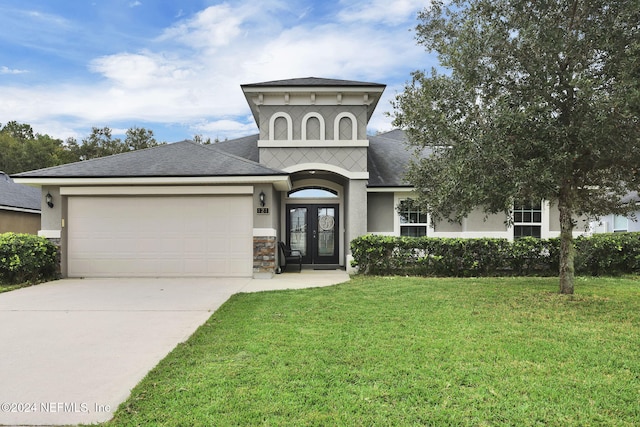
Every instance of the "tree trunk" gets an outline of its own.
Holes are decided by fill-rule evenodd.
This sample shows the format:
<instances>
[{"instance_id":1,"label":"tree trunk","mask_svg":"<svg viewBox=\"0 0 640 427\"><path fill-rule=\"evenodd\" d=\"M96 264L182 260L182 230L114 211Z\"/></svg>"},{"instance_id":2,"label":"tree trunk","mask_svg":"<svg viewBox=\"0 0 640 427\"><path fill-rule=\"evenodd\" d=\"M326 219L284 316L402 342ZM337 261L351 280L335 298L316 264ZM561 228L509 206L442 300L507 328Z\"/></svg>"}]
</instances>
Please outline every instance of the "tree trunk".
<instances>
[{"instance_id":1,"label":"tree trunk","mask_svg":"<svg viewBox=\"0 0 640 427\"><path fill-rule=\"evenodd\" d=\"M575 249L573 235L574 222L572 216L572 210L567 202L567 196L564 197L560 196L558 205L560 218L560 260L559 268L560 294L574 294L574 267Z\"/></svg>"}]
</instances>

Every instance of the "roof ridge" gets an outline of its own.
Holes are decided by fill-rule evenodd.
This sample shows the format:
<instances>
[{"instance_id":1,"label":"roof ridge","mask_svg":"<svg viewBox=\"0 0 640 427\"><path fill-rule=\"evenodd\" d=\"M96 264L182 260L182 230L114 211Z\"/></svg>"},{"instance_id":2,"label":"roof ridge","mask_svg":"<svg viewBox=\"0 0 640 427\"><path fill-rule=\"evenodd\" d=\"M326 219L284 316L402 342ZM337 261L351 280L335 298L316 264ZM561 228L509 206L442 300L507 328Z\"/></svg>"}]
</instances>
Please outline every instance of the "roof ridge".
<instances>
[{"instance_id":1,"label":"roof ridge","mask_svg":"<svg viewBox=\"0 0 640 427\"><path fill-rule=\"evenodd\" d=\"M275 169L267 166L263 164L243 157L232 154L222 150L222 149L215 147L215 144L208 144L206 145L202 145L202 147L208 150L214 151L218 153L223 154L234 159L242 161L248 164L260 166L261 167L275 172L279 172L284 174L288 174L280 169Z\"/></svg>"}]
</instances>

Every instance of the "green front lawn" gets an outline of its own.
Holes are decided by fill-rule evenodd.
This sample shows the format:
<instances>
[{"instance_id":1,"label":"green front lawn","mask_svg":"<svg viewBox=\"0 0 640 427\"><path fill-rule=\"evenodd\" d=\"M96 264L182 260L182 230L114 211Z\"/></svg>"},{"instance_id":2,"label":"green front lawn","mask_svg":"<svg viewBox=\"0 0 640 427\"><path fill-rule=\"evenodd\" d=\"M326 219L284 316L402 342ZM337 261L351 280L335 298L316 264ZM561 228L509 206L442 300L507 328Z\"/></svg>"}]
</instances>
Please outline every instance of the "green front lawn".
<instances>
[{"instance_id":1,"label":"green front lawn","mask_svg":"<svg viewBox=\"0 0 640 427\"><path fill-rule=\"evenodd\" d=\"M234 295L185 344L180 345L136 387L108 425L224 426L228 425L317 426L333 425L356 426L390 425L477 426L509 425L520 426L640 426L640 278L578 278L574 297L557 295L557 278L442 279L358 277L346 284L325 288Z\"/></svg>"}]
</instances>

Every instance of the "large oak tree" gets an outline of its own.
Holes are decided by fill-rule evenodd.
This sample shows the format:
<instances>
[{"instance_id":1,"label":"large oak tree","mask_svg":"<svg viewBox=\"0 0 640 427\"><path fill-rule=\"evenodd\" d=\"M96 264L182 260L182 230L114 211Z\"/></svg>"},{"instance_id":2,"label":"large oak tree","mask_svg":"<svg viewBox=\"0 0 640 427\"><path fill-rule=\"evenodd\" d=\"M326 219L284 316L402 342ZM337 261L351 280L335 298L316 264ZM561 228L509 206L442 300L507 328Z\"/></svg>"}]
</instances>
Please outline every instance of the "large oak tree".
<instances>
[{"instance_id":1,"label":"large oak tree","mask_svg":"<svg viewBox=\"0 0 640 427\"><path fill-rule=\"evenodd\" d=\"M440 71L416 71L402 93L394 100L394 123L405 130L417 154L408 176L417 189L419 202L430 212L434 220L460 219L479 206L487 213L510 212L515 201L547 200L558 205L561 227L560 292L570 294L574 291L574 252L573 233L578 215L597 216L610 213L628 214L635 207L621 204L622 197L640 186L640 0L455 0L447 3L437 1L419 14L417 41L439 57Z\"/></svg>"}]
</instances>

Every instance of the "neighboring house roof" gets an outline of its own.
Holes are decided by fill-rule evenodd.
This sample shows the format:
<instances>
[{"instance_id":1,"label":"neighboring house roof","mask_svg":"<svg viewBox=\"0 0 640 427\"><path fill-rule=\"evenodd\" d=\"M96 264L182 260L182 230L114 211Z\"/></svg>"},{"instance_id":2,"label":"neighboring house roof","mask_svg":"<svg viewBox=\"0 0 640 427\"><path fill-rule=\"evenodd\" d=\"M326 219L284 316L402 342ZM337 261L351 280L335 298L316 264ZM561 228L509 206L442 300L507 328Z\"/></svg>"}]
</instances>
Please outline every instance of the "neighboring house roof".
<instances>
[{"instance_id":1,"label":"neighboring house roof","mask_svg":"<svg viewBox=\"0 0 640 427\"><path fill-rule=\"evenodd\" d=\"M12 179L3 172L0 172L0 209L40 211L41 207L41 189L15 183L14 183Z\"/></svg>"},{"instance_id":2,"label":"neighboring house roof","mask_svg":"<svg viewBox=\"0 0 640 427\"><path fill-rule=\"evenodd\" d=\"M195 177L218 176L253 176L282 175L287 173L282 171L269 168L254 161L222 151L211 145L205 146L189 141L183 141L165 145L99 158L17 174L15 178L98 178L143 177Z\"/></svg>"},{"instance_id":3,"label":"neighboring house roof","mask_svg":"<svg viewBox=\"0 0 640 427\"><path fill-rule=\"evenodd\" d=\"M241 85L242 88L273 87L374 87L383 88L387 86L385 84L345 80L311 77L307 77L305 78L299 78L271 81L259 83L245 84Z\"/></svg>"}]
</instances>

